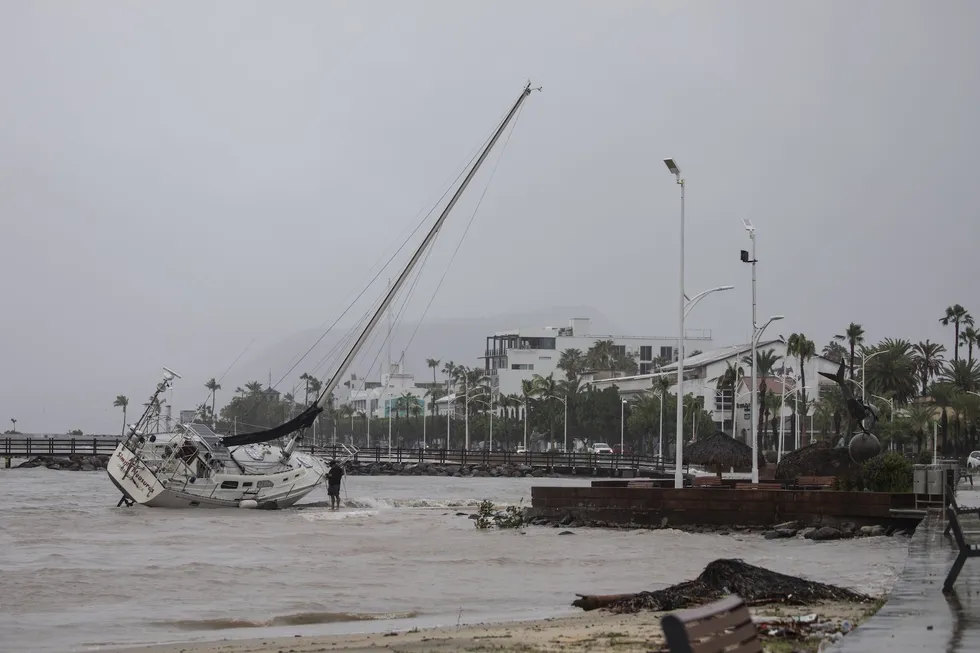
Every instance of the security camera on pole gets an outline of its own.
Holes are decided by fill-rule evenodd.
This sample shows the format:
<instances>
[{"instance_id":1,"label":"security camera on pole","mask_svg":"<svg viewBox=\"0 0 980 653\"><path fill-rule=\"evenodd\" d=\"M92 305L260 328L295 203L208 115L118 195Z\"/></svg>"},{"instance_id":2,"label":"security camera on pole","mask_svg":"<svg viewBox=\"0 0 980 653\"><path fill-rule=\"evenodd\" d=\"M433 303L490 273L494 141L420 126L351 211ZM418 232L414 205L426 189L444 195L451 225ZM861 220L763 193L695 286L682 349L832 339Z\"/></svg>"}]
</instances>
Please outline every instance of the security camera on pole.
<instances>
[{"instance_id":1,"label":"security camera on pole","mask_svg":"<svg viewBox=\"0 0 980 653\"><path fill-rule=\"evenodd\" d=\"M751 419L752 477L752 483L759 483L758 453L758 408L757 351L758 342L762 334L771 322L783 319L782 315L771 316L762 327L758 327L756 313L756 280L755 229L750 220L743 219L743 224L750 237L752 244L751 259L748 251L741 249L741 261L752 265L752 326L751 357L750 361L752 373L751 378Z\"/></svg>"}]
</instances>

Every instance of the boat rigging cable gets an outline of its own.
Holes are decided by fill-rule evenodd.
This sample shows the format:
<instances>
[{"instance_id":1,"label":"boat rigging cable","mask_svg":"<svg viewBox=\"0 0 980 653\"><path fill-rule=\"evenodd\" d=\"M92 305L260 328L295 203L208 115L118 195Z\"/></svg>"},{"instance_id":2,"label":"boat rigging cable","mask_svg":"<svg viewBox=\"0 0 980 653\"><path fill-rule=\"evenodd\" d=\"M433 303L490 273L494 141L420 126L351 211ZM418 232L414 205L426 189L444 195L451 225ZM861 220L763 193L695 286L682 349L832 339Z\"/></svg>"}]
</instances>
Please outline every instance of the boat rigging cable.
<instances>
[{"instance_id":1,"label":"boat rigging cable","mask_svg":"<svg viewBox=\"0 0 980 653\"><path fill-rule=\"evenodd\" d=\"M500 154L495 162L485 186L465 228L441 277L414 329L403 349L409 348L450 269L455 258L480 208L501 161L505 153L511 137L516 129L523 108L523 104L513 119L513 125L502 145ZM413 283L403 301L400 309L396 311L395 324L400 326L404 319L404 313L421 276L421 271L432 250L426 252L419 274L415 276ZM363 391L367 379L379 363L381 348L379 348L366 376L362 380L359 390ZM382 344L387 344L387 338L393 338L394 328ZM319 365L313 370L319 369Z\"/></svg>"},{"instance_id":2,"label":"boat rigging cable","mask_svg":"<svg viewBox=\"0 0 980 653\"><path fill-rule=\"evenodd\" d=\"M403 238L396 238L382 253L369 269L369 273L385 259L385 252L396 244L401 243L378 270L374 276L308 349L300 357L291 359L289 369L273 384L268 387L275 390L334 328L391 264L395 258L408 243L410 238L417 233L477 157L492 136L494 130L490 130L485 138L472 151L459 171L453 179L448 179L441 185L445 187L440 196L407 236ZM330 360L353 339L359 328L370 316L373 309L384 297L379 297L365 311L353 325L313 368L314 373ZM430 203L426 203L415 215L417 219ZM355 291L351 290L341 303L342 307ZM256 406L252 406L247 409L242 417L247 417ZM328 320L319 325L321 330L327 325ZM258 429L267 428L263 426L252 425Z\"/></svg>"},{"instance_id":3,"label":"boat rigging cable","mask_svg":"<svg viewBox=\"0 0 980 653\"><path fill-rule=\"evenodd\" d=\"M344 310L308 349L305 353L301 355L271 388L275 388L298 367L298 366L349 311L391 264L396 257L431 216L436 207L443 201L453 187L478 155L481 149L485 148L488 141L492 136L492 132L473 152L467 159L466 163L451 181L444 183L446 187L440 196L424 216L406 237L401 239L401 243L375 275L348 305ZM348 332L343 339L351 338L358 327L370 314L370 307ZM369 268L369 272L385 258L383 252L376 262ZM331 356L341 344L337 344L327 353L327 357ZM417 218L425 209L427 203L416 214ZM396 239L389 248L400 240ZM326 322L321 325L322 329Z\"/></svg>"},{"instance_id":4,"label":"boat rigging cable","mask_svg":"<svg viewBox=\"0 0 980 653\"><path fill-rule=\"evenodd\" d=\"M326 383L319 396L316 403L308 407L295 417L278 426L259 432L234 436L227 436L222 439L226 446L232 446L269 441L309 427L323 411L339 381L358 354L376 325L441 229L446 219L508 125L532 90L529 83L523 90L503 121L440 215L438 219L419 246L406 267L402 271L366 327L361 333L339 367Z\"/></svg>"}]
</instances>

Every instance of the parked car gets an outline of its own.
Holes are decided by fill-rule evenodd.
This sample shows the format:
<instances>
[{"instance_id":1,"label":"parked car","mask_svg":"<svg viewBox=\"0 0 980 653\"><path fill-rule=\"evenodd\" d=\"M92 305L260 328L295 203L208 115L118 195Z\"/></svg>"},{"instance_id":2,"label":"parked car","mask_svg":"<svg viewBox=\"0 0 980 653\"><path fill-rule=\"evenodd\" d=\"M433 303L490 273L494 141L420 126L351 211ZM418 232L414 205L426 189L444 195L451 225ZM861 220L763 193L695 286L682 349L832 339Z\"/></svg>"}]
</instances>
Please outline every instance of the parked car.
<instances>
[{"instance_id":1,"label":"parked car","mask_svg":"<svg viewBox=\"0 0 980 653\"><path fill-rule=\"evenodd\" d=\"M590 447L590 452L594 454L613 454L614 452L612 448L608 444L604 443L593 443Z\"/></svg>"},{"instance_id":2,"label":"parked car","mask_svg":"<svg viewBox=\"0 0 980 653\"><path fill-rule=\"evenodd\" d=\"M972 470L976 469L980 470L980 451L974 451L969 454L967 459L967 463L968 469Z\"/></svg>"}]
</instances>

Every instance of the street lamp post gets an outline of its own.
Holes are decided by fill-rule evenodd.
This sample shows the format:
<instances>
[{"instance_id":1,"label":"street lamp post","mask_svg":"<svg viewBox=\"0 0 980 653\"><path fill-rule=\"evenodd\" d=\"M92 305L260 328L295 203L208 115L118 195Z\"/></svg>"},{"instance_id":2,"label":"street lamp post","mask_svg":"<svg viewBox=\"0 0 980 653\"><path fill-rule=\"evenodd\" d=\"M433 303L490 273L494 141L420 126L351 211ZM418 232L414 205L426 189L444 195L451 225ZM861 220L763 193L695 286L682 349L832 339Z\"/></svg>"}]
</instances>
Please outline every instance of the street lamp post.
<instances>
[{"instance_id":1,"label":"street lamp post","mask_svg":"<svg viewBox=\"0 0 980 653\"><path fill-rule=\"evenodd\" d=\"M450 445L450 441L451 435L450 431L451 421L451 407L454 396L448 394L446 395L447 403L447 411L446 415L447 419L447 430L446 432L447 436L445 449L449 449Z\"/></svg>"},{"instance_id":2,"label":"street lamp post","mask_svg":"<svg viewBox=\"0 0 980 653\"><path fill-rule=\"evenodd\" d=\"M757 384L757 348L758 342L762 334L771 322L781 320L785 317L781 315L777 315L769 318L766 323L759 328L755 329L752 340L751 357L752 370L751 383L751 416L752 422L751 426L752 440L752 483L758 484L759 480L758 455L758 416L757 395L758 391Z\"/></svg>"},{"instance_id":3,"label":"street lamp post","mask_svg":"<svg viewBox=\"0 0 980 653\"><path fill-rule=\"evenodd\" d=\"M425 450L426 448L426 402L423 396L423 428L422 449Z\"/></svg>"},{"instance_id":4,"label":"street lamp post","mask_svg":"<svg viewBox=\"0 0 980 653\"><path fill-rule=\"evenodd\" d=\"M886 350L883 349L873 353L869 356L862 356L862 379L861 383L862 389L862 401L866 401L866 393L865 389L866 385L865 368L866 361L880 354L885 353Z\"/></svg>"},{"instance_id":5,"label":"street lamp post","mask_svg":"<svg viewBox=\"0 0 980 653\"><path fill-rule=\"evenodd\" d=\"M662 390L658 393L660 401L659 422L659 441L658 456L662 466L663 462L663 423L664 401L664 390Z\"/></svg>"},{"instance_id":6,"label":"street lamp post","mask_svg":"<svg viewBox=\"0 0 980 653\"><path fill-rule=\"evenodd\" d=\"M625 455L625 408L627 401L623 398L621 405L621 437L620 456Z\"/></svg>"},{"instance_id":7,"label":"street lamp post","mask_svg":"<svg viewBox=\"0 0 980 653\"><path fill-rule=\"evenodd\" d=\"M392 430L393 414L391 402L392 395L389 391L388 396L388 455L390 459L392 451Z\"/></svg>"},{"instance_id":8,"label":"street lamp post","mask_svg":"<svg viewBox=\"0 0 980 653\"><path fill-rule=\"evenodd\" d=\"M564 398L556 395L548 395L549 398L557 399L563 403L564 409L564 440L563 451L567 453L568 447L568 407L567 394Z\"/></svg>"},{"instance_id":9,"label":"street lamp post","mask_svg":"<svg viewBox=\"0 0 980 653\"><path fill-rule=\"evenodd\" d=\"M893 399L884 397L879 395L872 394L872 397L880 399L887 402L889 406L890 412L890 417L889 421L890 423L894 421L894 403Z\"/></svg>"},{"instance_id":10,"label":"street lamp post","mask_svg":"<svg viewBox=\"0 0 980 653\"><path fill-rule=\"evenodd\" d=\"M684 328L685 314L684 269L684 237L685 215L685 181L681 177L680 170L672 158L668 158L663 161L672 175L673 174L681 190L680 217L679 262L679 309L677 383L677 402L676 417L677 441L675 455L675 489L683 488L682 460L683 433L683 408L681 399L683 395Z\"/></svg>"}]
</instances>

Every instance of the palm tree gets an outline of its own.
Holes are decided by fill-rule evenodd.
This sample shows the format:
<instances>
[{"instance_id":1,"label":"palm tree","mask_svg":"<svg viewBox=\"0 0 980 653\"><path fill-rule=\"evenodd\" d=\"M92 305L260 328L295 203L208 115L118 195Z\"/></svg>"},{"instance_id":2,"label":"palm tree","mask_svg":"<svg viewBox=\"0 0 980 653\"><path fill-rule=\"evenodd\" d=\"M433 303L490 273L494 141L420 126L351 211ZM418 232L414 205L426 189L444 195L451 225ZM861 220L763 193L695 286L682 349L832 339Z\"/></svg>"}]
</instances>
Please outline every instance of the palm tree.
<instances>
[{"instance_id":1,"label":"palm tree","mask_svg":"<svg viewBox=\"0 0 980 653\"><path fill-rule=\"evenodd\" d=\"M605 370L613 369L614 361L616 357L617 349L613 340L598 340L589 349L585 356L586 364L590 369Z\"/></svg>"},{"instance_id":2,"label":"palm tree","mask_svg":"<svg viewBox=\"0 0 980 653\"><path fill-rule=\"evenodd\" d=\"M206 382L205 387L211 392L212 400L211 411L213 416L215 415L215 411L216 391L221 389L221 385L220 385L213 376L211 379Z\"/></svg>"},{"instance_id":3,"label":"palm tree","mask_svg":"<svg viewBox=\"0 0 980 653\"><path fill-rule=\"evenodd\" d=\"M967 325L959 335L959 344L968 347L968 361L973 362L973 352L974 344L980 340L980 332L971 325Z\"/></svg>"},{"instance_id":4,"label":"palm tree","mask_svg":"<svg viewBox=\"0 0 980 653\"><path fill-rule=\"evenodd\" d=\"M847 357L848 353L847 349L835 340L831 340L822 350L821 355L829 360L839 363Z\"/></svg>"},{"instance_id":5,"label":"palm tree","mask_svg":"<svg viewBox=\"0 0 980 653\"><path fill-rule=\"evenodd\" d=\"M921 451L923 447L923 442L927 435L928 428L934 416L934 407L930 404L921 402L917 402L912 404L905 410L904 417L916 442L916 450Z\"/></svg>"},{"instance_id":6,"label":"palm tree","mask_svg":"<svg viewBox=\"0 0 980 653\"><path fill-rule=\"evenodd\" d=\"M958 390L962 392L976 392L980 386L980 363L967 360L955 360L945 365L944 371L940 377L942 381L950 384Z\"/></svg>"},{"instance_id":7,"label":"palm tree","mask_svg":"<svg viewBox=\"0 0 980 653\"><path fill-rule=\"evenodd\" d=\"M806 361L812 358L815 353L815 344L802 333L792 333L787 342L787 353L798 358L800 365L800 405L803 409L808 405L806 393L805 366ZM807 445L806 434L806 412L801 412L799 416L802 421L800 430L801 434L801 445Z\"/></svg>"},{"instance_id":8,"label":"palm tree","mask_svg":"<svg viewBox=\"0 0 980 653\"><path fill-rule=\"evenodd\" d=\"M433 377L433 384L435 385L437 382L436 375L436 371L442 360L435 359L429 358L431 359L426 359L427 366L432 369Z\"/></svg>"},{"instance_id":9,"label":"palm tree","mask_svg":"<svg viewBox=\"0 0 980 653\"><path fill-rule=\"evenodd\" d=\"M580 349L574 348L562 350L558 361L557 367L565 372L567 379L577 378L585 366L585 356Z\"/></svg>"},{"instance_id":10,"label":"palm tree","mask_svg":"<svg viewBox=\"0 0 980 653\"><path fill-rule=\"evenodd\" d=\"M307 373L303 373L300 377L300 380L305 382L305 386L304 405L309 407L310 386L309 382L311 378L316 378L311 376Z\"/></svg>"},{"instance_id":11,"label":"palm tree","mask_svg":"<svg viewBox=\"0 0 980 653\"><path fill-rule=\"evenodd\" d=\"M855 377L855 351L864 341L864 331L862 325L851 322L843 334L834 335L834 340L847 343L849 350L849 365L851 373L850 377L853 381Z\"/></svg>"},{"instance_id":12,"label":"palm tree","mask_svg":"<svg viewBox=\"0 0 980 653\"><path fill-rule=\"evenodd\" d=\"M862 353L868 360L866 367L865 391L869 394L873 393L890 397L900 404L906 404L917 394L919 382L918 368L914 356L914 350L909 340L886 338L872 348L865 348ZM881 353L871 358L877 351Z\"/></svg>"},{"instance_id":13,"label":"palm tree","mask_svg":"<svg viewBox=\"0 0 980 653\"><path fill-rule=\"evenodd\" d=\"M931 343L928 339L913 346L913 358L921 383L921 395L926 396L930 379L940 374L944 368L944 359L943 354L946 350L943 344Z\"/></svg>"},{"instance_id":14,"label":"palm tree","mask_svg":"<svg viewBox=\"0 0 980 653\"><path fill-rule=\"evenodd\" d=\"M241 386L237 386L234 391L236 394L240 394L243 399L245 395L245 388L244 390Z\"/></svg>"},{"instance_id":15,"label":"palm tree","mask_svg":"<svg viewBox=\"0 0 980 653\"><path fill-rule=\"evenodd\" d=\"M956 389L952 384L944 382L932 383L929 389L929 393L935 404L941 408L940 429L943 435L942 452L948 451L948 419L947 408L951 406L956 394Z\"/></svg>"},{"instance_id":16,"label":"palm tree","mask_svg":"<svg viewBox=\"0 0 980 653\"><path fill-rule=\"evenodd\" d=\"M112 406L122 408L123 417L122 434L125 437L126 423L126 414L129 401L127 396L119 394L115 399Z\"/></svg>"},{"instance_id":17,"label":"palm tree","mask_svg":"<svg viewBox=\"0 0 980 653\"><path fill-rule=\"evenodd\" d=\"M252 395L259 394L263 388L263 384L257 381L253 381L246 384L245 388L248 394Z\"/></svg>"},{"instance_id":18,"label":"palm tree","mask_svg":"<svg viewBox=\"0 0 980 653\"><path fill-rule=\"evenodd\" d=\"M974 326L974 319L962 305L958 304L954 304L946 309L945 314L939 321L943 326L947 326L952 323L954 327L954 360L960 360L958 355L960 340L960 329L961 325Z\"/></svg>"}]
</instances>

